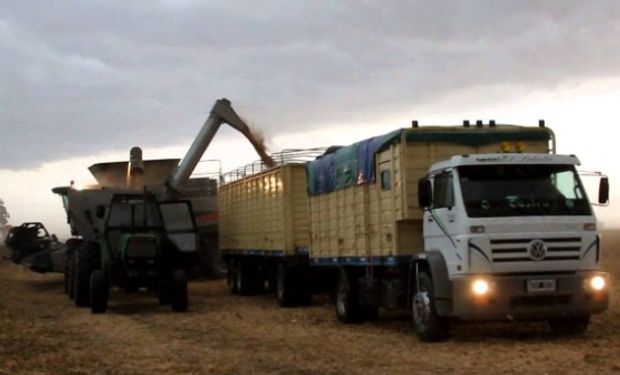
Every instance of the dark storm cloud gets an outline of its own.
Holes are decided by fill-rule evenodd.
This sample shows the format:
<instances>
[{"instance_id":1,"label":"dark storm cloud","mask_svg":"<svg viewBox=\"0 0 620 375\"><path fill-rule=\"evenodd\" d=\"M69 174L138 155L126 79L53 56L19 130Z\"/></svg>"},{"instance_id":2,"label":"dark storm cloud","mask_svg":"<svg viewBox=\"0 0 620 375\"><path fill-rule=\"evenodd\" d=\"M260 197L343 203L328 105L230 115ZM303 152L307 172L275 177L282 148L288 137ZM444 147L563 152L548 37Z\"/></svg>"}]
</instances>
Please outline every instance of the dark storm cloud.
<instances>
[{"instance_id":1,"label":"dark storm cloud","mask_svg":"<svg viewBox=\"0 0 620 375\"><path fill-rule=\"evenodd\" d=\"M408 111L452 93L501 84L517 90L552 89L559 85L574 85L591 78L614 76L620 71L620 5L613 1L492 1L380 1L247 2L178 0L133 2L105 1L4 1L0 7L0 168L30 168L46 161L127 148L133 145L157 146L189 142L201 126L214 100L224 96L267 135L316 127L326 123L374 120L396 111Z\"/></svg>"}]
</instances>

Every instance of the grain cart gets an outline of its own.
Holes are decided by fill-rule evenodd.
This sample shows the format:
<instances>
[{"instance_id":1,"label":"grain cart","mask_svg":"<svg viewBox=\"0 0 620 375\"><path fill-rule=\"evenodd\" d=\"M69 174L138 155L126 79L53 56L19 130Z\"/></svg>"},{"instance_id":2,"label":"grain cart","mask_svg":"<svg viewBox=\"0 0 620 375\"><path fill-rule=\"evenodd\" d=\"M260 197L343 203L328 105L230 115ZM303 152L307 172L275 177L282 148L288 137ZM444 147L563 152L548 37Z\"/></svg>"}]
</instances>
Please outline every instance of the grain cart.
<instances>
[{"instance_id":1,"label":"grain cart","mask_svg":"<svg viewBox=\"0 0 620 375\"><path fill-rule=\"evenodd\" d=\"M284 195L299 188L305 176L307 200L283 200L277 207L284 212L307 211L307 235L295 244L302 267L294 272L303 292L315 289L316 275L320 274L335 286L335 313L346 324L377 318L379 307L393 309L410 308L418 337L430 342L446 337L452 321L523 320L547 320L552 330L558 333L580 333L586 330L590 315L601 312L608 307L608 274L599 271L601 252L595 217L575 168L580 163L575 156L555 155L555 134L541 123L539 127L528 127L477 123L475 127L466 122L463 126L417 127L399 130L327 152L316 160L306 164L306 175L295 180L274 179ZM221 210L221 238L230 237L227 233L242 233L264 248L252 248L246 243L222 242L249 259L252 252L264 251L269 243L259 242L275 237L262 222L252 222L249 231L238 199L247 207L273 194L265 181L249 193L233 193L247 191L251 176L230 184L230 194L220 194ZM608 179L601 177L599 203L608 201ZM287 219L281 236L286 236L295 222Z\"/></svg>"},{"instance_id":2,"label":"grain cart","mask_svg":"<svg viewBox=\"0 0 620 375\"><path fill-rule=\"evenodd\" d=\"M67 267L65 275L68 295L74 299L77 306L90 306L93 313L106 312L110 285L117 285L129 292L143 286L158 291L160 303L171 303L173 311L186 311L188 303L185 265L194 261L197 248L196 227L191 205L188 201L177 199L199 160L223 122L227 123L247 136L261 156L267 156L261 143L255 139L247 126L236 114L226 99L216 101L210 115L179 166L169 160L142 161L142 151L138 147L131 150L129 162L124 164L126 180L122 183L118 173L121 163L101 163L90 168L101 185L79 190L74 186L52 189L62 196L72 232L76 237L67 242Z\"/></svg>"}]
</instances>

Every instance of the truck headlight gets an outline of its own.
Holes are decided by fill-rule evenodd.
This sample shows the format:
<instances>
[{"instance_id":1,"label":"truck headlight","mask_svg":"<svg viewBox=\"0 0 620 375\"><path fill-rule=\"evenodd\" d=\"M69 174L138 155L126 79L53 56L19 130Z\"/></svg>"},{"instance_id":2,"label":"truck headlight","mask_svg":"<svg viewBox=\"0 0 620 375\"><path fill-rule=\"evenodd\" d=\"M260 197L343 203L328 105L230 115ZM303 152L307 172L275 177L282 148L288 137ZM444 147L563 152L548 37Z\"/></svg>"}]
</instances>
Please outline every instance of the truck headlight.
<instances>
[{"instance_id":1,"label":"truck headlight","mask_svg":"<svg viewBox=\"0 0 620 375\"><path fill-rule=\"evenodd\" d=\"M606 285L606 280L602 276L598 276L598 275L591 278L589 284L592 289L596 291L600 291L604 289Z\"/></svg>"},{"instance_id":2,"label":"truck headlight","mask_svg":"<svg viewBox=\"0 0 620 375\"><path fill-rule=\"evenodd\" d=\"M489 283L485 280L479 279L472 281L472 290L475 295L480 296L486 295L489 292L490 288Z\"/></svg>"}]
</instances>

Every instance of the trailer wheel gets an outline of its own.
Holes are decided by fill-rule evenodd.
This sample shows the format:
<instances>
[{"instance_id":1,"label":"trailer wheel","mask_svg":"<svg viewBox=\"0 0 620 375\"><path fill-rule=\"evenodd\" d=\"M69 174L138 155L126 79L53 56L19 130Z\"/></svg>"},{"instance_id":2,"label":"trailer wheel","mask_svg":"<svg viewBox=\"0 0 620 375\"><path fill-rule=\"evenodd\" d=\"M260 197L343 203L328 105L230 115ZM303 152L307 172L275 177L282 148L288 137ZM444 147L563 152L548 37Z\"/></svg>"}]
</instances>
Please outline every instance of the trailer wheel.
<instances>
[{"instance_id":1,"label":"trailer wheel","mask_svg":"<svg viewBox=\"0 0 620 375\"><path fill-rule=\"evenodd\" d=\"M234 295L239 293L237 286L236 280L237 278L238 266L237 262L232 261L228 264L227 269L227 282L230 293Z\"/></svg>"},{"instance_id":2,"label":"trailer wheel","mask_svg":"<svg viewBox=\"0 0 620 375\"><path fill-rule=\"evenodd\" d=\"M176 312L183 312L187 311L188 307L188 301L187 278L185 270L174 270L172 274L171 283L171 300L172 310Z\"/></svg>"},{"instance_id":3,"label":"trailer wheel","mask_svg":"<svg viewBox=\"0 0 620 375\"><path fill-rule=\"evenodd\" d=\"M359 303L358 286L357 282L351 270L347 271L345 268L341 268L337 282L335 304L336 317L342 322L348 324L361 323L363 320L363 310Z\"/></svg>"},{"instance_id":4,"label":"trailer wheel","mask_svg":"<svg viewBox=\"0 0 620 375\"><path fill-rule=\"evenodd\" d=\"M109 284L107 278L105 274L102 270L94 270L91 275L90 282L90 302L91 312L95 314L103 313L107 310L109 295Z\"/></svg>"},{"instance_id":5,"label":"trailer wheel","mask_svg":"<svg viewBox=\"0 0 620 375\"><path fill-rule=\"evenodd\" d=\"M447 338L449 334L450 324L448 320L439 316L436 311L433 285L431 277L425 272L419 273L419 285L413 290L412 307L412 314L414 326L419 339L426 342L438 341Z\"/></svg>"},{"instance_id":6,"label":"trailer wheel","mask_svg":"<svg viewBox=\"0 0 620 375\"><path fill-rule=\"evenodd\" d=\"M79 307L90 307L90 280L92 271L99 268L101 262L99 248L97 244L93 242L82 242L77 250L75 258L76 259L74 275L74 289L75 305Z\"/></svg>"},{"instance_id":7,"label":"trailer wheel","mask_svg":"<svg viewBox=\"0 0 620 375\"><path fill-rule=\"evenodd\" d=\"M283 264L279 264L277 269L276 286L276 296L278 303L281 307L291 307L295 305L295 289L293 281L293 275L290 268Z\"/></svg>"},{"instance_id":8,"label":"trailer wheel","mask_svg":"<svg viewBox=\"0 0 620 375\"><path fill-rule=\"evenodd\" d=\"M581 335L585 333L588 327L589 323L590 315L585 315L583 316L566 317L550 318L546 320L553 334L558 335Z\"/></svg>"}]
</instances>

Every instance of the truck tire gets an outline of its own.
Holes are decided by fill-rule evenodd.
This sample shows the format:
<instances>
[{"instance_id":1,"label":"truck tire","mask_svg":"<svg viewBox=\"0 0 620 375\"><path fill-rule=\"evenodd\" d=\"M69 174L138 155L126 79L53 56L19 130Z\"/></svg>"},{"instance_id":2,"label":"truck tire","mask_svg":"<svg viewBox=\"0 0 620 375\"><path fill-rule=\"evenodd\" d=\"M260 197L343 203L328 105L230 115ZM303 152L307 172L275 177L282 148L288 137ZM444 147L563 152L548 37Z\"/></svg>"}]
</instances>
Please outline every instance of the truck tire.
<instances>
[{"instance_id":1,"label":"truck tire","mask_svg":"<svg viewBox=\"0 0 620 375\"><path fill-rule=\"evenodd\" d=\"M109 283L105 274L102 270L95 270L91 273L90 284L90 302L91 312L95 314L105 313L107 309L108 305L109 293Z\"/></svg>"},{"instance_id":2,"label":"truck tire","mask_svg":"<svg viewBox=\"0 0 620 375\"><path fill-rule=\"evenodd\" d=\"M188 307L188 297L187 278L185 270L179 270L181 269L172 271L171 284L171 300L172 310L175 312L183 312L187 311Z\"/></svg>"},{"instance_id":3,"label":"truck tire","mask_svg":"<svg viewBox=\"0 0 620 375\"><path fill-rule=\"evenodd\" d=\"M99 268L101 263L99 247L95 242L82 242L78 248L75 257L76 261L74 264L75 268L74 275L74 289L75 305L78 307L90 307L90 280L92 271Z\"/></svg>"},{"instance_id":4,"label":"truck tire","mask_svg":"<svg viewBox=\"0 0 620 375\"><path fill-rule=\"evenodd\" d=\"M237 286L236 280L237 278L238 266L237 262L232 261L228 264L227 269L227 283L230 293L234 295L239 293Z\"/></svg>"},{"instance_id":5,"label":"truck tire","mask_svg":"<svg viewBox=\"0 0 620 375\"><path fill-rule=\"evenodd\" d=\"M432 342L441 340L448 337L450 328L450 322L445 318L438 316L435 306L435 299L432 279L427 272L421 272L418 277L419 283L416 288L413 288L412 305L412 315L414 327L417 335L420 340L426 342Z\"/></svg>"},{"instance_id":6,"label":"truck tire","mask_svg":"<svg viewBox=\"0 0 620 375\"><path fill-rule=\"evenodd\" d=\"M583 316L566 317L550 318L546 320L553 334L558 335L581 335L585 333L588 327L589 323L590 315L585 315Z\"/></svg>"},{"instance_id":7,"label":"truck tire","mask_svg":"<svg viewBox=\"0 0 620 375\"><path fill-rule=\"evenodd\" d=\"M280 263L277 268L276 287L276 296L278 303L281 307L291 307L295 306L296 299L295 293L294 276L292 272L290 267Z\"/></svg>"},{"instance_id":8,"label":"truck tire","mask_svg":"<svg viewBox=\"0 0 620 375\"><path fill-rule=\"evenodd\" d=\"M355 324L363 322L363 310L359 302L359 297L358 293L359 287L353 271L341 267L337 282L335 300L335 310L338 320L347 324Z\"/></svg>"}]
</instances>

